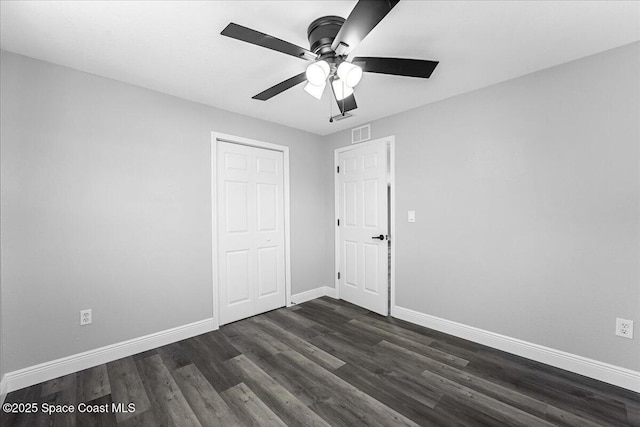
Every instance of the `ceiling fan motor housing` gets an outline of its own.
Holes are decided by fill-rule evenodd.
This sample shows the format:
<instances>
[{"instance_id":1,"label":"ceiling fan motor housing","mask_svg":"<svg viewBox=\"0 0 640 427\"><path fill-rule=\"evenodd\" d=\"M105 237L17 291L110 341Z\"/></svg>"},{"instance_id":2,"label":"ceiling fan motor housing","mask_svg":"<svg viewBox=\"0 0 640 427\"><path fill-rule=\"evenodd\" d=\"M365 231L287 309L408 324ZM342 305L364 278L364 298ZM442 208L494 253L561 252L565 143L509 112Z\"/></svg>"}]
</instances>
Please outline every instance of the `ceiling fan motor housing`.
<instances>
[{"instance_id":1,"label":"ceiling fan motor housing","mask_svg":"<svg viewBox=\"0 0 640 427\"><path fill-rule=\"evenodd\" d=\"M310 45L310 49L312 52L321 56L335 54L331 48L332 43L345 21L344 18L337 16L324 16L313 21L309 26L307 32Z\"/></svg>"}]
</instances>

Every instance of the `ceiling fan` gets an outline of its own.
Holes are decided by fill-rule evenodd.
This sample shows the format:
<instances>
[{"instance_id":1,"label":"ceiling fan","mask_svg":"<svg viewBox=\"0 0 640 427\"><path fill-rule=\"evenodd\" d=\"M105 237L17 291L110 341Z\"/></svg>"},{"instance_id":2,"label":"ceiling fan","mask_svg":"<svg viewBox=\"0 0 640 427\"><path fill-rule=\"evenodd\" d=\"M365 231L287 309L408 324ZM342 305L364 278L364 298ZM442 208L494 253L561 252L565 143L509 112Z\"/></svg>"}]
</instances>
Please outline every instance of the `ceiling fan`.
<instances>
[{"instance_id":1,"label":"ceiling fan","mask_svg":"<svg viewBox=\"0 0 640 427\"><path fill-rule=\"evenodd\" d=\"M400 0L359 0L346 20L337 16L324 16L313 21L308 27L307 34L310 45L310 51L288 42L231 22L221 33L222 35L277 51L308 61L313 61L305 71L275 85L251 98L265 101L305 81L305 91L320 100L328 82L342 115L357 108L353 88L359 83L363 72L376 73L423 78L429 78L439 61L433 61L403 58L363 57L355 57L348 61L348 56L357 46L393 8Z\"/></svg>"}]
</instances>

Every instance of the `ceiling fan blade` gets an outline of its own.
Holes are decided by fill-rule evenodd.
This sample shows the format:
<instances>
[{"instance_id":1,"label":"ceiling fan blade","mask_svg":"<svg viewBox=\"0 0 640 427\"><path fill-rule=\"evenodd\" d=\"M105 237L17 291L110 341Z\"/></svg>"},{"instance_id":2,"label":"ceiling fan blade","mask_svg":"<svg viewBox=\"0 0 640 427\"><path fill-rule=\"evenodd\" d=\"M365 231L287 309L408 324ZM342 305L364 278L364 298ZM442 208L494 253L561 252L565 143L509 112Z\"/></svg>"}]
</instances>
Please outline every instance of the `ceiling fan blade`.
<instances>
[{"instance_id":1,"label":"ceiling fan blade","mask_svg":"<svg viewBox=\"0 0 640 427\"><path fill-rule=\"evenodd\" d=\"M429 78L439 62L435 61L401 58L364 57L355 57L351 62L362 67L363 71L368 72L404 76L425 78Z\"/></svg>"},{"instance_id":2,"label":"ceiling fan blade","mask_svg":"<svg viewBox=\"0 0 640 427\"><path fill-rule=\"evenodd\" d=\"M337 103L341 113L345 113L349 111L353 110L357 108L356 100L355 99L354 94L349 95L342 100L337 99L333 85L330 85L335 99Z\"/></svg>"},{"instance_id":3,"label":"ceiling fan blade","mask_svg":"<svg viewBox=\"0 0 640 427\"><path fill-rule=\"evenodd\" d=\"M369 33L391 10L400 0L360 0L353 9L336 36L332 44L332 49L340 55L348 55ZM339 51L338 48L341 43L345 45Z\"/></svg>"},{"instance_id":4,"label":"ceiling fan blade","mask_svg":"<svg viewBox=\"0 0 640 427\"><path fill-rule=\"evenodd\" d=\"M252 97L252 99L258 100L265 101L301 83L306 80L306 73L304 72L277 84L270 88Z\"/></svg>"},{"instance_id":5,"label":"ceiling fan blade","mask_svg":"<svg viewBox=\"0 0 640 427\"><path fill-rule=\"evenodd\" d=\"M231 22L221 33L221 35L247 42L306 60L315 60L317 55L308 50L283 40L274 37Z\"/></svg>"}]
</instances>

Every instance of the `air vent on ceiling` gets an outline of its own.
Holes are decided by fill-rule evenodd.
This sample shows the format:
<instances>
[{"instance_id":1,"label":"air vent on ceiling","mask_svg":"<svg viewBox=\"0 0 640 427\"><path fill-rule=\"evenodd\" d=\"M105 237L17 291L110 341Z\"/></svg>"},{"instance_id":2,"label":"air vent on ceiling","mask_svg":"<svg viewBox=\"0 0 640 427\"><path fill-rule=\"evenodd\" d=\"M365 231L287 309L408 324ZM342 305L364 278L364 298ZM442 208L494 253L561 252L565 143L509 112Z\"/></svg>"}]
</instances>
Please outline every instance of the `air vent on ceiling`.
<instances>
[{"instance_id":1,"label":"air vent on ceiling","mask_svg":"<svg viewBox=\"0 0 640 427\"><path fill-rule=\"evenodd\" d=\"M352 144L363 142L369 140L371 137L370 128L370 124L366 125L352 129Z\"/></svg>"},{"instance_id":2,"label":"air vent on ceiling","mask_svg":"<svg viewBox=\"0 0 640 427\"><path fill-rule=\"evenodd\" d=\"M331 116L330 122L343 120L349 118L353 116L353 115L348 112L343 113L345 114L339 114L332 117Z\"/></svg>"}]
</instances>

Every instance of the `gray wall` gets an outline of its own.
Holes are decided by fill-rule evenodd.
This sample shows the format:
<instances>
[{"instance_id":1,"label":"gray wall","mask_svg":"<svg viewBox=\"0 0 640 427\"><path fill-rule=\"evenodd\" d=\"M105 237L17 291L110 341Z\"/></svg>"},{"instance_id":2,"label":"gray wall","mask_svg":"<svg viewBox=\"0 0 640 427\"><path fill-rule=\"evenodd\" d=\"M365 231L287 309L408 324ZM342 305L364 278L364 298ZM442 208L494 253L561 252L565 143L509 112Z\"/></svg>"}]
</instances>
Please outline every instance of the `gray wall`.
<instances>
[{"instance_id":1,"label":"gray wall","mask_svg":"<svg viewBox=\"0 0 640 427\"><path fill-rule=\"evenodd\" d=\"M640 333L632 341L614 336L616 316L640 322L640 76L640 46L639 42L373 122L371 126L373 138L396 135L396 215L397 305L416 311L635 370L640 370ZM326 227L333 228L333 149L350 143L350 132L331 134L326 142L327 176ZM333 270L333 234L327 233L327 269ZM416 210L417 223L406 222L407 210Z\"/></svg>"},{"instance_id":2,"label":"gray wall","mask_svg":"<svg viewBox=\"0 0 640 427\"><path fill-rule=\"evenodd\" d=\"M0 385L5 373L4 367L3 344L3 327L4 323L2 317L3 317L2 310L2 285L0 281ZM0 386L0 388L0 394L2 391ZM0 266L0 272L1 270L1 264Z\"/></svg>"},{"instance_id":3,"label":"gray wall","mask_svg":"<svg viewBox=\"0 0 640 427\"><path fill-rule=\"evenodd\" d=\"M324 198L320 137L281 126L212 108L130 85L2 51L1 62L1 258L3 361L5 372L212 317L210 134L213 130L290 146L291 170L291 221L292 289L294 294L327 284L322 282L324 247L324 230L317 225L322 222ZM93 309L93 325L79 327L79 309Z\"/></svg>"},{"instance_id":4,"label":"gray wall","mask_svg":"<svg viewBox=\"0 0 640 427\"><path fill-rule=\"evenodd\" d=\"M211 317L211 279L210 132L214 130L291 146L292 260L293 294L333 283L333 148L349 144L350 134L344 131L325 138L2 51L1 62L1 288L2 369L6 372ZM640 81L640 44L637 43L374 122L373 137L396 135L397 173L397 304L403 307L628 368L640 371L640 341L618 338L613 335L615 316L640 321L640 166ZM78 311L93 308L94 325L79 328ZM417 210L417 223L406 224L406 210Z\"/></svg>"}]
</instances>

